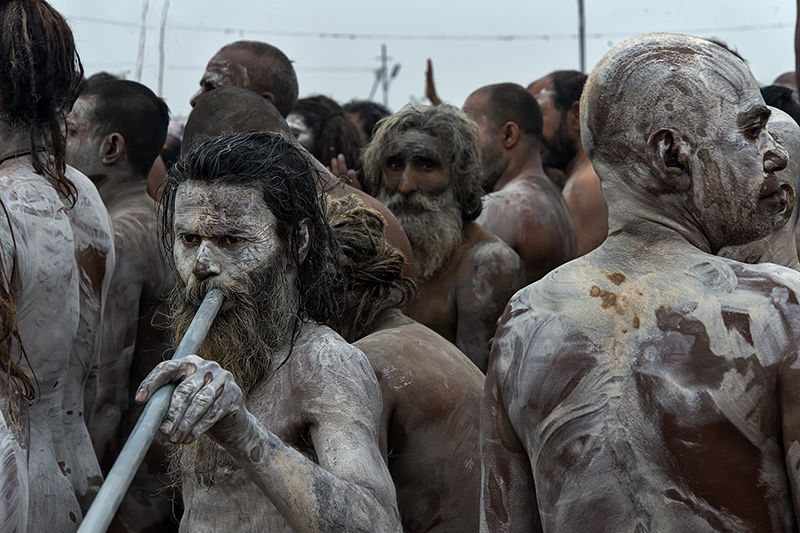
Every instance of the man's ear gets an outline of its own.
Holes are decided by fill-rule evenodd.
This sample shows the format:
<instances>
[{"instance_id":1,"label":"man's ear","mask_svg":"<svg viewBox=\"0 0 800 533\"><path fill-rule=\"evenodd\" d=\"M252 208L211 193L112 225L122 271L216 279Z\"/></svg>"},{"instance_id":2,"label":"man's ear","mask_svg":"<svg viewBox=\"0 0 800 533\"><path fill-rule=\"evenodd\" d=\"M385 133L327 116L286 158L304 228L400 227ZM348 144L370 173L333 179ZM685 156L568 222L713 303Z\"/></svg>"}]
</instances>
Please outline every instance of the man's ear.
<instances>
[{"instance_id":1,"label":"man's ear","mask_svg":"<svg viewBox=\"0 0 800 533\"><path fill-rule=\"evenodd\" d=\"M567 126L571 132L577 132L578 135L578 139L580 139L580 101L576 100L570 107L566 112Z\"/></svg>"},{"instance_id":2,"label":"man's ear","mask_svg":"<svg viewBox=\"0 0 800 533\"><path fill-rule=\"evenodd\" d=\"M298 266L304 262L310 249L310 244L313 237L313 226L310 218L304 218L299 222L297 247L298 253Z\"/></svg>"},{"instance_id":3,"label":"man's ear","mask_svg":"<svg viewBox=\"0 0 800 533\"><path fill-rule=\"evenodd\" d=\"M507 149L513 148L519 140L519 126L515 122L509 121L502 126L500 133L500 140L504 148Z\"/></svg>"},{"instance_id":4,"label":"man's ear","mask_svg":"<svg viewBox=\"0 0 800 533\"><path fill-rule=\"evenodd\" d=\"M123 154L125 146L125 141L122 135L117 132L107 135L102 141L100 149L100 155L104 164L110 165L115 163Z\"/></svg>"},{"instance_id":5,"label":"man's ear","mask_svg":"<svg viewBox=\"0 0 800 533\"><path fill-rule=\"evenodd\" d=\"M277 107L276 100L274 93L270 91L263 91L259 93L262 97L266 99L275 106Z\"/></svg>"},{"instance_id":6,"label":"man's ear","mask_svg":"<svg viewBox=\"0 0 800 533\"><path fill-rule=\"evenodd\" d=\"M668 128L662 128L651 134L647 144L647 153L650 164L658 171L661 181L678 191L686 191L692 186L692 172L689 146L676 131Z\"/></svg>"}]
</instances>

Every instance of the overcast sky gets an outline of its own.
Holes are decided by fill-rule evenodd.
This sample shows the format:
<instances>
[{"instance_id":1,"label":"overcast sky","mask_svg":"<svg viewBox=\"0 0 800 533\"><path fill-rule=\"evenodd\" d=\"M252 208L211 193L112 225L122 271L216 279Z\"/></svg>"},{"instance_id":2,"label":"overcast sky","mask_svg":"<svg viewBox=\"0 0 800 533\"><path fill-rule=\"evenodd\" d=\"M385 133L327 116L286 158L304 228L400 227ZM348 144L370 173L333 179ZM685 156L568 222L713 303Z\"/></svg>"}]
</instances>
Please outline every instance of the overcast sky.
<instances>
[{"instance_id":1,"label":"overcast sky","mask_svg":"<svg viewBox=\"0 0 800 533\"><path fill-rule=\"evenodd\" d=\"M188 100L195 91L208 59L223 45L239 39L263 40L277 46L293 61L299 78L300 95L326 94L341 102L367 98L373 86L382 43L386 43L391 66L401 66L389 89L389 107L395 111L411 100L424 100L425 59L432 57L439 96L459 107L473 90L486 84L510 81L525 85L555 69L579 69L577 0L482 1L462 0L323 1L319 0L121 0L49 0L70 21L87 75L103 70L135 80L139 55L143 5L148 5L140 81L157 92L159 64L159 31L166 1L168 5L164 46L163 95L174 116L186 116L190 109ZM763 85L794 67L793 41L796 3L792 0L673 0L669 2L650 2L638 0L586 0L586 71L590 69L610 47L629 37L645 32L668 31L722 39L747 59L754 74ZM373 99L383 101L380 88Z\"/></svg>"}]
</instances>

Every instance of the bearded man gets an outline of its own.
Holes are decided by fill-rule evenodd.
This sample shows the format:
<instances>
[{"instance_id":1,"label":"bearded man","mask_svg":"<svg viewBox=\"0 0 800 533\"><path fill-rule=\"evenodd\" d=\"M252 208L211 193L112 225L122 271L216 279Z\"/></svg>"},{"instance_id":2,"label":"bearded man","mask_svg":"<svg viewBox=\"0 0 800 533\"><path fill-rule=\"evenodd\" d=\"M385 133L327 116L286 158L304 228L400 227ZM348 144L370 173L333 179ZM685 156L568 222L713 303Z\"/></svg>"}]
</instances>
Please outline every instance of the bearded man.
<instances>
[{"instance_id":1,"label":"bearded man","mask_svg":"<svg viewBox=\"0 0 800 533\"><path fill-rule=\"evenodd\" d=\"M378 428L381 412L380 389L365 356L322 323L335 320L342 281L336 244L319 206L313 167L306 156L277 135L259 132L225 136L203 143L180 160L170 174L159 213L164 244L175 273L176 287L171 297L176 338L180 340L207 290L219 288L226 298L198 356L162 363L143 381L136 400L144 403L158 387L179 380L161 430L180 446L177 460L186 510L180 528L185 531L400 531L394 488L378 447Z\"/></svg>"},{"instance_id":2,"label":"bearded man","mask_svg":"<svg viewBox=\"0 0 800 533\"><path fill-rule=\"evenodd\" d=\"M407 307L408 315L441 335L462 350L482 371L486 369L489 351L489 342L494 333L497 320L509 298L524 285L524 270L520 258L507 244L474 222L481 212L482 194L478 128L462 111L450 105L417 107L407 106L383 121L363 156L366 177L377 196L397 217L410 241L415 259L415 276L419 289L419 297Z\"/></svg>"}]
</instances>

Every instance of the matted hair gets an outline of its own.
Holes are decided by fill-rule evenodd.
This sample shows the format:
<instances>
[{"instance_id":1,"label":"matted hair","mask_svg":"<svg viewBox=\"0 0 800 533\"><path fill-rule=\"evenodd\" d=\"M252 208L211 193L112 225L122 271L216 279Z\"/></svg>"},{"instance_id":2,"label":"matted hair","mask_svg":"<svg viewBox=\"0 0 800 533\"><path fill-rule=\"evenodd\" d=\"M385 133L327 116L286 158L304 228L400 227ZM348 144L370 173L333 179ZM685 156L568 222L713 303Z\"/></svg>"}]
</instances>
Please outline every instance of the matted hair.
<instances>
[{"instance_id":1,"label":"matted hair","mask_svg":"<svg viewBox=\"0 0 800 533\"><path fill-rule=\"evenodd\" d=\"M187 181L253 187L262 191L264 201L278 222L277 230L283 249L298 268L298 275L295 282L299 293L299 310L303 319L310 318L321 323L331 323L337 321L340 293L344 288L341 269L339 247L323 214L325 196L317 194L315 176L317 171L307 157L280 135L262 132L249 132L223 136L206 141L182 156L170 170L159 208L159 216L162 249L170 266L175 269L173 253L175 199L179 186ZM311 221L311 238L305 259L301 262L299 254L301 223L305 218Z\"/></svg>"},{"instance_id":2,"label":"matted hair","mask_svg":"<svg viewBox=\"0 0 800 533\"><path fill-rule=\"evenodd\" d=\"M357 126L349 118L341 105L331 98L323 95L316 95L310 97L299 99L291 112L303 117L305 124L312 130L313 140L310 149L311 154L319 161L325 165L330 165L330 160L342 153L351 169L360 170L360 152L362 148Z\"/></svg>"},{"instance_id":3,"label":"matted hair","mask_svg":"<svg viewBox=\"0 0 800 533\"><path fill-rule=\"evenodd\" d=\"M379 190L389 157L393 155L396 143L406 131L416 129L441 140L444 145L456 201L460 208L463 221L475 220L481 214L483 189L481 184L482 172L480 161L479 132L477 125L459 109L446 103L438 106L416 106L409 104L396 113L385 118L378 123L378 128L372 140L364 150L362 158L365 177L371 190L375 191Z\"/></svg>"},{"instance_id":4,"label":"matted hair","mask_svg":"<svg viewBox=\"0 0 800 533\"><path fill-rule=\"evenodd\" d=\"M326 217L341 249L343 271L347 289L347 299L342 305L342 312L349 319L342 323L339 331L348 342L354 342L370 332L377 317L384 310L391 307L402 307L409 304L418 293L414 281L402 275L405 259L404 255L385 240L384 233L386 222L379 212L369 207L354 194L339 199L329 198L326 208Z\"/></svg>"},{"instance_id":5,"label":"matted hair","mask_svg":"<svg viewBox=\"0 0 800 533\"><path fill-rule=\"evenodd\" d=\"M73 183L66 176L66 145L62 125L83 76L83 70L69 26L63 16L43 0L7 0L0 3L0 90L2 94L2 120L14 128L24 128L30 131L30 150L35 170L54 179L59 194L71 199L73 206L77 198L77 191Z\"/></svg>"}]
</instances>

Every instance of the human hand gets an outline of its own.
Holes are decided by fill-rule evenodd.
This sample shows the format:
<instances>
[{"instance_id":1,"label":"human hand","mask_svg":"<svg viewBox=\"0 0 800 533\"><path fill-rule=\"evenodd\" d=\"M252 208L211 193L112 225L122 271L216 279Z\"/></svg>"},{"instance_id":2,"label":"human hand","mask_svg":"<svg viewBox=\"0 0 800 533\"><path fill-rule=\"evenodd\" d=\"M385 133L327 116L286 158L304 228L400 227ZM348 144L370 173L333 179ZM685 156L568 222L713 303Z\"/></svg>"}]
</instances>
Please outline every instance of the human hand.
<instances>
[{"instance_id":1,"label":"human hand","mask_svg":"<svg viewBox=\"0 0 800 533\"><path fill-rule=\"evenodd\" d=\"M181 359L162 362L143 380L136 394L135 399L137 403L146 403L155 391L168 383L179 382L172 395L169 409L160 427L161 431L169 437L170 442L177 444L187 444L203 433L207 433L209 437L224 446L237 439L242 439L247 427L247 415L241 390L230 373L222 368L215 362L205 360L195 355L189 355Z\"/></svg>"},{"instance_id":2,"label":"human hand","mask_svg":"<svg viewBox=\"0 0 800 533\"><path fill-rule=\"evenodd\" d=\"M333 174L343 180L348 185L358 190L362 190L361 185L357 177L356 170L348 168L345 156L341 153L335 158L331 159L331 165L329 168Z\"/></svg>"},{"instance_id":3,"label":"human hand","mask_svg":"<svg viewBox=\"0 0 800 533\"><path fill-rule=\"evenodd\" d=\"M436 106L441 105L442 101L437 94L435 86L433 73L432 60L427 58L426 81L425 92L426 96L430 101L432 106Z\"/></svg>"}]
</instances>

